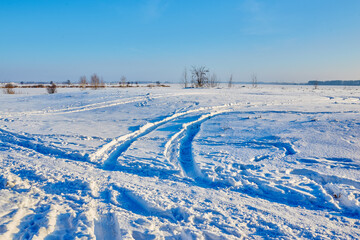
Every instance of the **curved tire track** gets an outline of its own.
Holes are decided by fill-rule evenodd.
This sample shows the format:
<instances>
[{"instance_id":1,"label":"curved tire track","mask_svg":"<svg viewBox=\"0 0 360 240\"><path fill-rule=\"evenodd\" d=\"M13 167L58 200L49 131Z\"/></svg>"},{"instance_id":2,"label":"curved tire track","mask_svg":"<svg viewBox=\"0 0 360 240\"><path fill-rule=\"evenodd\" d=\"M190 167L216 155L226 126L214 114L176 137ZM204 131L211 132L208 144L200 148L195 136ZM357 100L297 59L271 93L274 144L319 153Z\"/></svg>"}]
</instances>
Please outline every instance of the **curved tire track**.
<instances>
[{"instance_id":1,"label":"curved tire track","mask_svg":"<svg viewBox=\"0 0 360 240\"><path fill-rule=\"evenodd\" d=\"M140 128L139 130L133 132L119 137L114 139L110 142L106 144L94 153L90 155L90 161L99 164L103 164L104 169L110 170L115 168L118 158L131 146L133 142L155 130L160 126L177 118L190 114L198 112L227 108L233 106L237 106L241 105L236 103L234 104L229 104L211 107L203 107L196 109L190 110L183 112L176 113L156 122L152 123L148 123ZM199 118L201 119L205 116L206 119L207 114Z\"/></svg>"},{"instance_id":2,"label":"curved tire track","mask_svg":"<svg viewBox=\"0 0 360 240\"><path fill-rule=\"evenodd\" d=\"M75 152L49 145L45 145L41 140L26 136L10 132L0 128L0 141L5 144L14 145L33 150L41 154L49 156L54 156L60 158L78 161L87 161L87 155L83 155L79 152Z\"/></svg>"},{"instance_id":3,"label":"curved tire track","mask_svg":"<svg viewBox=\"0 0 360 240\"><path fill-rule=\"evenodd\" d=\"M207 93L192 92L194 93L184 93L166 94L148 95L140 96L132 98L128 98L116 100L107 101L96 103L88 104L83 106L73 107L69 107L60 109L46 110L35 111L16 113L11 113L7 116L4 114L1 115L8 117L17 117L27 115L25 116L32 115L55 115L62 114L75 113L94 110L104 108L112 107L125 104L138 102L151 99L155 99L169 97L175 97L187 95L192 95L205 94Z\"/></svg>"},{"instance_id":4,"label":"curved tire track","mask_svg":"<svg viewBox=\"0 0 360 240\"><path fill-rule=\"evenodd\" d=\"M187 176L195 180L207 183L209 183L210 180L203 175L197 165L193 157L192 148L192 142L196 134L199 132L201 124L211 118L219 115L224 114L235 111L231 109L225 109L216 111L203 115L198 119L194 121L184 124L182 129L174 135L171 138L165 145L164 156L171 162L175 164L179 164L182 170L184 176Z\"/></svg>"}]
</instances>

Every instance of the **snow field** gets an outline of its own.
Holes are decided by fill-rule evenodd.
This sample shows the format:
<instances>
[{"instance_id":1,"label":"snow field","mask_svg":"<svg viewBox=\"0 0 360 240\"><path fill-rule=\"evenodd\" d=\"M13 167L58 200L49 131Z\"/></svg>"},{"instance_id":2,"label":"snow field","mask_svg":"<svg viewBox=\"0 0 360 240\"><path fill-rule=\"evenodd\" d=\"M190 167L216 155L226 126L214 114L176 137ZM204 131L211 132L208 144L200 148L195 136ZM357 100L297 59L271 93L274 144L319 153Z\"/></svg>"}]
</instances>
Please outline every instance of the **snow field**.
<instances>
[{"instance_id":1,"label":"snow field","mask_svg":"<svg viewBox=\"0 0 360 240\"><path fill-rule=\"evenodd\" d=\"M301 86L262 86L258 88L208 89L182 89L175 86L165 89L113 89L77 91L62 89L59 94L48 95L31 92L14 96L0 95L0 239L255 239L351 238L360 238L360 146L359 89L351 88L323 87L317 90Z\"/></svg>"}]
</instances>

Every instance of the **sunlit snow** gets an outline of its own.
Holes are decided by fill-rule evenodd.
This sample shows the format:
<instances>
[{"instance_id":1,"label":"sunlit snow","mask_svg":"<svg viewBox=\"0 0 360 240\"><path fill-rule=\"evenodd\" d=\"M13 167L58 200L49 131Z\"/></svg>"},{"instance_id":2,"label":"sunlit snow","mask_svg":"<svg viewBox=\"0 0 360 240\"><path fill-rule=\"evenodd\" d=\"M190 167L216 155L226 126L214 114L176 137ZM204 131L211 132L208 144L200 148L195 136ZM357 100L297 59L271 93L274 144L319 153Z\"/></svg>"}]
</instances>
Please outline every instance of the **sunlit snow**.
<instances>
[{"instance_id":1,"label":"sunlit snow","mask_svg":"<svg viewBox=\"0 0 360 240\"><path fill-rule=\"evenodd\" d=\"M184 89L173 84L170 88L110 88L97 90L59 89L58 93L49 95L42 89L26 89L13 95L0 94L0 239L250 239L297 239L360 238L360 87L348 87L322 86L318 89L308 86L282 86L260 85L256 88L237 85L233 88L199 89Z\"/></svg>"}]
</instances>

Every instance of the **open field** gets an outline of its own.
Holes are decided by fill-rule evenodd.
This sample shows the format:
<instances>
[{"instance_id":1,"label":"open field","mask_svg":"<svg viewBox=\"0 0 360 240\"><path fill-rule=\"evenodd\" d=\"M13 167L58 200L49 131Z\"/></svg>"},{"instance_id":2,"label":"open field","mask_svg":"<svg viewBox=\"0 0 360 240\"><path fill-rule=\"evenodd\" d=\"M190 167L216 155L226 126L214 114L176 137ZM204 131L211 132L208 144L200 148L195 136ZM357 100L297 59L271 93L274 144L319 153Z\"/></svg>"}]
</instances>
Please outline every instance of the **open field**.
<instances>
[{"instance_id":1,"label":"open field","mask_svg":"<svg viewBox=\"0 0 360 240\"><path fill-rule=\"evenodd\" d=\"M23 89L21 93L10 95L0 94L0 239L232 239L330 239L360 239L360 87L321 87L315 90L310 86L260 86L256 88L236 86L230 89L183 89L174 85L169 88L117 88L93 90L61 89L55 94L45 94L44 89Z\"/></svg>"}]
</instances>

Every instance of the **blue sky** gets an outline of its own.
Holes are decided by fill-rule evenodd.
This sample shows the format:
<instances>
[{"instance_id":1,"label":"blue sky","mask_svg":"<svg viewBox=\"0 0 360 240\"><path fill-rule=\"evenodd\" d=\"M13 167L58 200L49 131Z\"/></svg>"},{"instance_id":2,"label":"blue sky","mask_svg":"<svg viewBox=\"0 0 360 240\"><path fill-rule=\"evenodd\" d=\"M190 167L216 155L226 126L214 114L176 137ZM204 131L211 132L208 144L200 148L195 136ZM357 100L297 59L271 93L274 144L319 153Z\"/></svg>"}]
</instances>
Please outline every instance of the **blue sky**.
<instances>
[{"instance_id":1,"label":"blue sky","mask_svg":"<svg viewBox=\"0 0 360 240\"><path fill-rule=\"evenodd\" d=\"M360 79L360 0L224 0L105 0L101 1L87 0L0 0L0 82L9 81L65 81L69 79L76 83L81 75L89 76L94 73L101 75L105 81L119 81L123 74L131 81L164 81L178 82L185 67L205 65L225 82L231 73L237 82L250 81L250 76L256 72L259 81L305 82L312 79L324 80L329 79Z\"/></svg>"}]
</instances>

